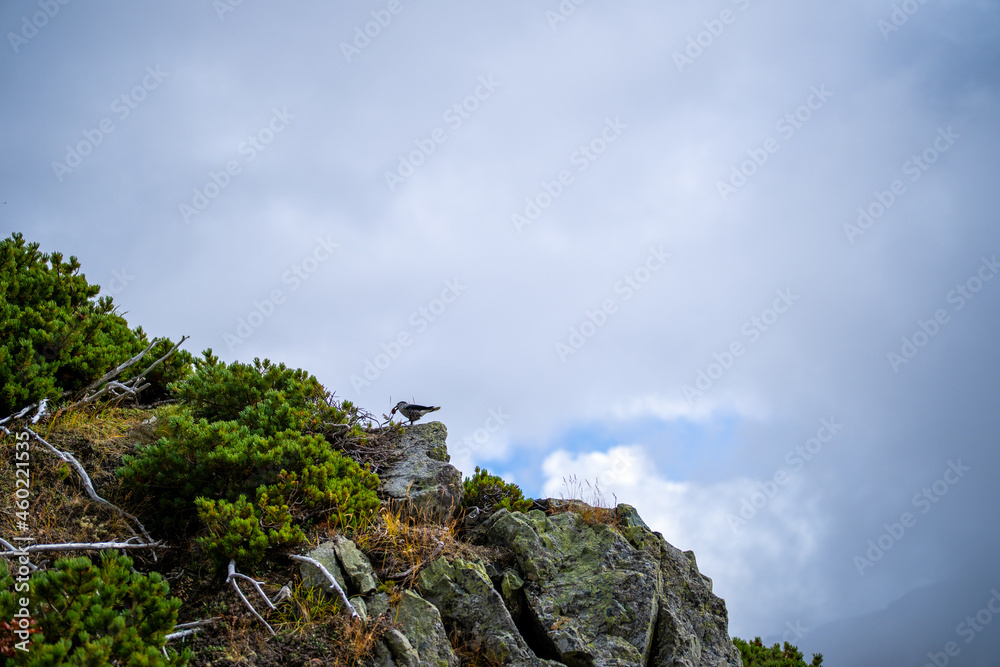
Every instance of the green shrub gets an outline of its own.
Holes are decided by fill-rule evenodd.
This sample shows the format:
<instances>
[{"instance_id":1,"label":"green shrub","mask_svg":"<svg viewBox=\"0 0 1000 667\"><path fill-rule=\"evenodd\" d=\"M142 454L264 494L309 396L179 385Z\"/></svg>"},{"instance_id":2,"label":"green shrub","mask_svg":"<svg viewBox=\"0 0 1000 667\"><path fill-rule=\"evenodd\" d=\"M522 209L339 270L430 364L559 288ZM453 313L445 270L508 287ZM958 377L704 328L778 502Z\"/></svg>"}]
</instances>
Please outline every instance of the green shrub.
<instances>
[{"instance_id":1,"label":"green shrub","mask_svg":"<svg viewBox=\"0 0 1000 667\"><path fill-rule=\"evenodd\" d=\"M500 508L512 511L528 512L532 505L531 499L524 498L522 491L516 484L508 483L498 476L489 474L487 470L476 467L472 478L466 478L463 483L464 491L463 507L467 508L476 506L487 516Z\"/></svg>"},{"instance_id":2,"label":"green shrub","mask_svg":"<svg viewBox=\"0 0 1000 667\"><path fill-rule=\"evenodd\" d=\"M107 372L143 350L149 342L141 327L132 330L113 304L111 297L96 299L101 287L87 283L76 256L64 262L62 253L42 254L37 243L26 244L21 234L15 233L9 238L0 240L0 416L5 416L44 398L57 399L65 392L78 392ZM191 354L180 350L149 374L151 386L141 394L145 402L167 397L167 383L183 379L190 370ZM131 379L174 345L164 339L139 363L123 372L119 381Z\"/></svg>"},{"instance_id":3,"label":"green shrub","mask_svg":"<svg viewBox=\"0 0 1000 667\"><path fill-rule=\"evenodd\" d=\"M744 667L809 667L803 660L803 654L794 646L785 641L783 649L776 642L770 649L764 646L759 636L749 643L739 638L733 638L734 643L740 651ZM821 667L823 659L822 654L813 654L813 660L808 664L814 667Z\"/></svg>"},{"instance_id":4,"label":"green shrub","mask_svg":"<svg viewBox=\"0 0 1000 667\"><path fill-rule=\"evenodd\" d=\"M199 518L208 526L209 536L198 538L198 542L210 556L221 562L234 558L241 563L254 563L260 561L268 548L279 546L292 546L303 541L305 536L297 526L293 526L287 507L267 506L269 516L267 521L262 515L262 511L247 501L246 496L241 494L235 503L198 498L195 501Z\"/></svg>"},{"instance_id":5,"label":"green shrub","mask_svg":"<svg viewBox=\"0 0 1000 667\"><path fill-rule=\"evenodd\" d=\"M327 392L315 377L300 369L289 369L283 364L274 365L270 360L253 359L253 365L236 362L226 365L208 349L203 353L204 359L194 359L195 373L172 387L179 401L191 408L193 416L206 419L211 422L236 420L246 408L258 404L270 390L281 392L288 406L284 412L292 418L283 427L322 432L325 426L348 423L357 411L348 401L339 406L330 401ZM352 429L353 435L362 436L360 426Z\"/></svg>"},{"instance_id":6,"label":"green shrub","mask_svg":"<svg viewBox=\"0 0 1000 667\"><path fill-rule=\"evenodd\" d=\"M166 635L173 630L182 601L169 596L169 584L157 573L146 575L131 572L132 560L117 553L103 551L100 565L93 564L89 558L66 558L55 561L55 569L35 573L30 579L30 593L14 592L11 578L6 567L0 568L0 619L9 623L20 606L18 598L27 597L31 616L39 632L31 634L26 651L14 648L22 639L7 637L0 644L7 649L8 664L37 667L63 665L104 665L117 664L137 667L184 666L191 659L191 652L186 648L181 654L169 649L166 657L162 652Z\"/></svg>"},{"instance_id":7,"label":"green shrub","mask_svg":"<svg viewBox=\"0 0 1000 667\"><path fill-rule=\"evenodd\" d=\"M200 543L220 561L235 557L257 561L266 549L297 544L305 537L296 524L315 516L329 516L333 526L359 530L378 509L378 477L331 447L323 432L342 434L357 429L347 421L350 410L330 404L326 393L316 379L303 372L255 360L253 367L236 362L226 367L207 351L189 382L174 387L186 410L168 419L167 435L152 445L137 448L135 456L126 456L118 472L124 488L147 496L151 524L166 531L187 533L198 520L210 530Z\"/></svg>"}]
</instances>

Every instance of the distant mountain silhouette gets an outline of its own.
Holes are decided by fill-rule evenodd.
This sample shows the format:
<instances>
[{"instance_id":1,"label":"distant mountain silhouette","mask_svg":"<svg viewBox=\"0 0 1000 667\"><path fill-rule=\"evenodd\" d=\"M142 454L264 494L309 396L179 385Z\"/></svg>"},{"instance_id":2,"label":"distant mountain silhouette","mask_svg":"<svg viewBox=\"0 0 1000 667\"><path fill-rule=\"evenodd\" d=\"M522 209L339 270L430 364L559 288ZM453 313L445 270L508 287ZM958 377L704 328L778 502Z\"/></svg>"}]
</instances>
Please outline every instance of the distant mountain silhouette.
<instances>
[{"instance_id":1,"label":"distant mountain silhouette","mask_svg":"<svg viewBox=\"0 0 1000 667\"><path fill-rule=\"evenodd\" d=\"M807 658L814 652L823 652L825 667L923 667L934 664L927 653L937 654L938 667L1000 667L1000 613L992 614L991 621L978 632L963 624L961 633L956 629L968 616L975 617L980 610L986 608L994 590L1000 592L1000 576L956 579L937 583L911 591L882 610L813 628L795 643ZM955 656L942 655L948 642L955 642L958 652ZM779 635L765 638L766 645L783 641ZM992 602L994 609L1000 609L1000 596Z\"/></svg>"}]
</instances>

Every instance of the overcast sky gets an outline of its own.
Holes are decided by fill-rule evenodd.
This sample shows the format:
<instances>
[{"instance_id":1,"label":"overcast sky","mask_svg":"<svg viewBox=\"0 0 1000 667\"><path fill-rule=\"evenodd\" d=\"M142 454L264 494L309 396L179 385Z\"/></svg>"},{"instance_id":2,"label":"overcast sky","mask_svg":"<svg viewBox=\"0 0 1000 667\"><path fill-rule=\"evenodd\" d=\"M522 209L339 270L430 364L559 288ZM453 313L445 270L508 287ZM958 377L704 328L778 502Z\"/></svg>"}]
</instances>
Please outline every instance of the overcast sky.
<instances>
[{"instance_id":1,"label":"overcast sky","mask_svg":"<svg viewBox=\"0 0 1000 667\"><path fill-rule=\"evenodd\" d=\"M0 202L0 233L19 231L46 250L78 256L87 277L151 335L189 336L188 351L212 349L226 361L266 358L309 370L339 396L381 416L400 400L440 405L454 463L468 476L477 464L516 482L532 497L580 495L596 483L609 502L628 502L674 546L692 550L730 612L730 634L796 643L807 653L824 652L828 666L1000 665L999 459L1000 189L1000 6L992 0L695 1L618 3L575 0L477 2L389 0L337 3L237 0L107 3L7 0L0 9Z\"/></svg>"}]
</instances>

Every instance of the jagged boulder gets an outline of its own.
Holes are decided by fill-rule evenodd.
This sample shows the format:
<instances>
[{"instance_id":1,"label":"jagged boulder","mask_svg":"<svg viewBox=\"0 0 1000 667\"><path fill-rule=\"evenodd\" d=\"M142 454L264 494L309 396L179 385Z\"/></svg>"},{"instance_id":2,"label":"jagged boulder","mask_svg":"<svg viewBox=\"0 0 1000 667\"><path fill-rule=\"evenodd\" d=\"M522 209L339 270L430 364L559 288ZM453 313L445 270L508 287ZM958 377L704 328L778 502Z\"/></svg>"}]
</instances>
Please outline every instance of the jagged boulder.
<instances>
[{"instance_id":1,"label":"jagged boulder","mask_svg":"<svg viewBox=\"0 0 1000 667\"><path fill-rule=\"evenodd\" d=\"M401 506L407 514L440 521L448 520L461 503L463 493L462 474L451 464L446 445L447 429L440 421L406 427L398 445L403 457L379 472L381 494L388 500Z\"/></svg>"},{"instance_id":2,"label":"jagged boulder","mask_svg":"<svg viewBox=\"0 0 1000 667\"><path fill-rule=\"evenodd\" d=\"M332 541L334 551L344 573L350 584L350 592L364 596L373 592L378 587L374 571L368 558L359 550L354 542L338 535Z\"/></svg>"},{"instance_id":3,"label":"jagged boulder","mask_svg":"<svg viewBox=\"0 0 1000 667\"><path fill-rule=\"evenodd\" d=\"M453 629L458 640L471 651L481 654L491 661L516 667L558 667L558 663L540 659L529 647L516 626L499 593L495 590L483 564L456 558L450 563L444 558L435 561L420 573L417 583L422 595L439 610L448 627Z\"/></svg>"},{"instance_id":4,"label":"jagged boulder","mask_svg":"<svg viewBox=\"0 0 1000 667\"><path fill-rule=\"evenodd\" d=\"M690 551L683 552L671 545L658 533L650 533L657 538L662 586L659 592L659 617L657 625L656 640L652 653L652 665L702 665L714 667L741 667L743 661L728 634L728 616L724 600L712 594L712 581L698 571L694 553Z\"/></svg>"},{"instance_id":5,"label":"jagged boulder","mask_svg":"<svg viewBox=\"0 0 1000 667\"><path fill-rule=\"evenodd\" d=\"M398 618L402 631L415 653L418 665L428 665L436 667L458 667L460 661L454 652L445 630L439 611L435 606L412 591L405 591L398 609Z\"/></svg>"},{"instance_id":6,"label":"jagged boulder","mask_svg":"<svg viewBox=\"0 0 1000 667\"><path fill-rule=\"evenodd\" d=\"M617 512L619 529L606 524L589 525L576 511L549 515L538 509L525 514L499 510L481 526L486 543L513 549L523 596L521 627L541 629L545 637L535 643L543 650L553 648L560 663L573 666L678 665L713 667L740 667L741 660L727 633L728 622L724 602L712 594L710 580L699 574L694 559L668 544L659 533L650 532L631 507L621 505ZM518 581L506 574L499 587L513 589ZM516 600L516 591L504 595Z\"/></svg>"},{"instance_id":7,"label":"jagged boulder","mask_svg":"<svg viewBox=\"0 0 1000 667\"><path fill-rule=\"evenodd\" d=\"M633 665L646 664L652 643L657 614L658 562L652 554L635 548L609 525L588 526L578 514L572 512L548 516L539 509L527 513L498 511L488 522L487 541L495 545L507 545L512 549L525 582L523 587L529 612L545 631L561 662L568 665Z\"/></svg>"}]
</instances>

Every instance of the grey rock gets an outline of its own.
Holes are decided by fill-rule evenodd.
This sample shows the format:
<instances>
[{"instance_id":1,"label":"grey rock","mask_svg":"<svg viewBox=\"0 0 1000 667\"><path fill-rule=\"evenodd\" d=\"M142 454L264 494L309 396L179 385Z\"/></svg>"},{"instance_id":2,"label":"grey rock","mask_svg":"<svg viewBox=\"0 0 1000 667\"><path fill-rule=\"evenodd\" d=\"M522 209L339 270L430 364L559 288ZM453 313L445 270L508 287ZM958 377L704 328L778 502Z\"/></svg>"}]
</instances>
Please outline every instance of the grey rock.
<instances>
[{"instance_id":1,"label":"grey rock","mask_svg":"<svg viewBox=\"0 0 1000 667\"><path fill-rule=\"evenodd\" d=\"M374 656L369 662L370 667L398 667L387 644L384 640L380 639L375 645Z\"/></svg>"},{"instance_id":2,"label":"grey rock","mask_svg":"<svg viewBox=\"0 0 1000 667\"><path fill-rule=\"evenodd\" d=\"M419 663L419 656L405 635L399 629L391 628L383 635L383 640L391 653L396 663L408 667L418 667Z\"/></svg>"},{"instance_id":3,"label":"grey rock","mask_svg":"<svg viewBox=\"0 0 1000 667\"><path fill-rule=\"evenodd\" d=\"M417 583L423 597L437 607L447 626L455 632L457 639L468 649L501 664L522 667L555 667L559 664L538 658L521 635L498 592L494 589L482 563L456 558L450 563L445 558L439 558L418 574Z\"/></svg>"},{"instance_id":4,"label":"grey rock","mask_svg":"<svg viewBox=\"0 0 1000 667\"><path fill-rule=\"evenodd\" d=\"M487 543L512 548L523 582L524 605L518 606L516 580L506 573L500 585L507 605L526 616L518 621L519 628L540 628L557 653L559 662L572 666L652 665L696 667L741 667L740 655L728 636L728 620L724 602L711 593L711 580L699 573L692 553L679 551L647 527L633 507L622 505L615 510L616 526L586 523L575 511L549 515L536 509L526 514L501 510L489 517L480 528Z\"/></svg>"},{"instance_id":5,"label":"grey rock","mask_svg":"<svg viewBox=\"0 0 1000 667\"><path fill-rule=\"evenodd\" d=\"M419 665L435 667L458 667L460 661L453 650L441 619L441 615L436 607L412 591L404 591L399 608L398 619L403 633L416 653Z\"/></svg>"},{"instance_id":6,"label":"grey rock","mask_svg":"<svg viewBox=\"0 0 1000 667\"><path fill-rule=\"evenodd\" d=\"M358 549L354 542L341 536L337 536L332 541L336 555L350 586L350 592L362 595L367 595L375 590L378 585L370 560Z\"/></svg>"},{"instance_id":7,"label":"grey rock","mask_svg":"<svg viewBox=\"0 0 1000 667\"><path fill-rule=\"evenodd\" d=\"M350 599L352 606L361 619L362 622L367 625L369 621L369 613L366 601L363 597L356 596Z\"/></svg>"},{"instance_id":8,"label":"grey rock","mask_svg":"<svg viewBox=\"0 0 1000 667\"><path fill-rule=\"evenodd\" d=\"M399 443L403 458L389 465L379 473L382 496L400 506L407 515L442 521L449 520L463 499L462 473L450 464L446 446L447 429L440 421L406 427Z\"/></svg>"},{"instance_id":9,"label":"grey rock","mask_svg":"<svg viewBox=\"0 0 1000 667\"><path fill-rule=\"evenodd\" d=\"M387 593L378 593L368 597L367 602L368 610L371 617L375 617L390 613L390 600Z\"/></svg>"},{"instance_id":10,"label":"grey rock","mask_svg":"<svg viewBox=\"0 0 1000 667\"><path fill-rule=\"evenodd\" d=\"M662 585L659 595L660 609L656 635L657 640L652 653L653 665L686 665L712 667L742 667L742 660L728 633L728 616L724 600L712 594L711 580L699 573L693 552L682 552L668 543L659 533L650 533L658 539L660 570Z\"/></svg>"},{"instance_id":11,"label":"grey rock","mask_svg":"<svg viewBox=\"0 0 1000 667\"><path fill-rule=\"evenodd\" d=\"M333 542L326 542L306 554L309 557L323 564L334 577L343 590L348 591L346 580L337 560ZM330 585L328 579L317 567L310 563L300 562L300 571L303 585L310 587L315 587L327 590Z\"/></svg>"},{"instance_id":12,"label":"grey rock","mask_svg":"<svg viewBox=\"0 0 1000 667\"><path fill-rule=\"evenodd\" d=\"M658 563L651 554L636 549L621 535L608 525L590 526L573 512L547 516L539 509L527 513L496 513L489 521L488 539L492 543L510 545L526 580L524 589L530 611L557 651L560 661L568 665L646 665L653 638L657 614Z\"/></svg>"},{"instance_id":13,"label":"grey rock","mask_svg":"<svg viewBox=\"0 0 1000 667\"><path fill-rule=\"evenodd\" d=\"M347 595L367 595L376 590L378 584L370 561L357 547L352 541L341 536L337 537L318 546L305 555L322 563L333 576ZM329 582L319 569L310 563L302 562L300 568L304 584L311 587L317 587L327 590Z\"/></svg>"}]
</instances>

